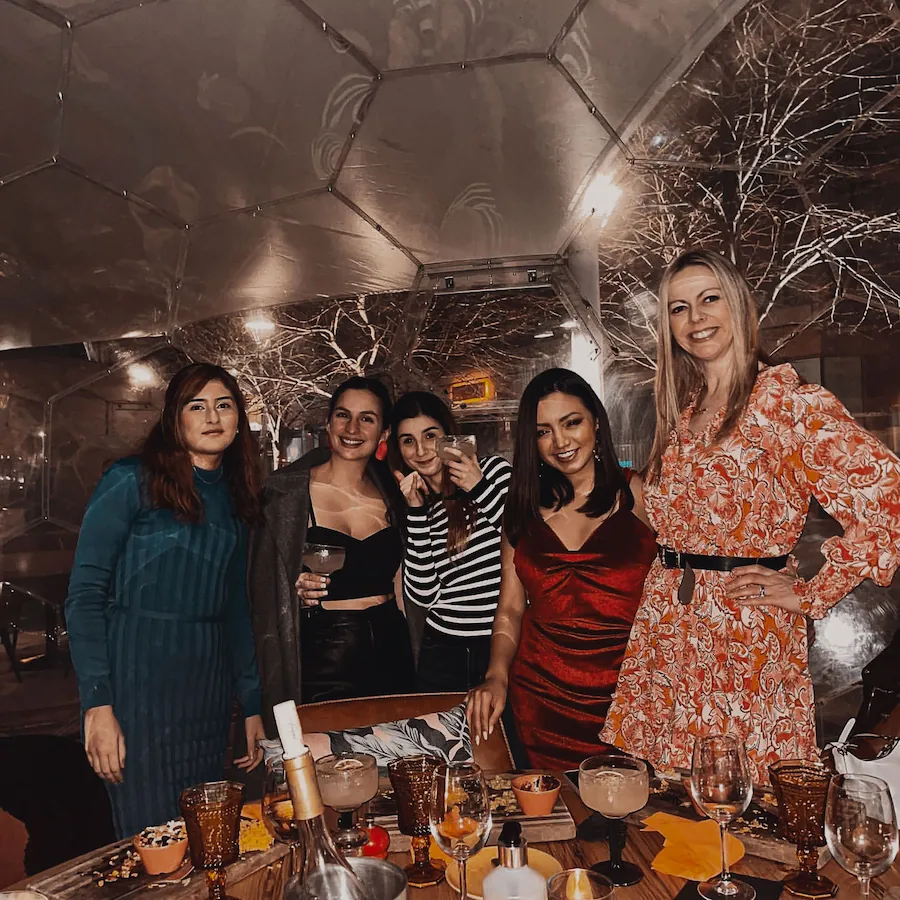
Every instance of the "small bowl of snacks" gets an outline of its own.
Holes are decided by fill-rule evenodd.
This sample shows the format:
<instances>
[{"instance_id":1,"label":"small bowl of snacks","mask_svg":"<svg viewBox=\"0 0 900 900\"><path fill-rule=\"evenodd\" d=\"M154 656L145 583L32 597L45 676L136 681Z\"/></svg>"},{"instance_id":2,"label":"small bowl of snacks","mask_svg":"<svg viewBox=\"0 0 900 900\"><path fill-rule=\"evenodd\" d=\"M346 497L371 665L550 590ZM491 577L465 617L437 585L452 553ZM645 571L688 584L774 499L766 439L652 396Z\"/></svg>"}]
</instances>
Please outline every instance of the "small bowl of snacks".
<instances>
[{"instance_id":1,"label":"small bowl of snacks","mask_svg":"<svg viewBox=\"0 0 900 900\"><path fill-rule=\"evenodd\" d=\"M519 806L525 816L545 816L551 813L555 805L561 786L559 779L551 775L541 774L520 775L513 779L511 785Z\"/></svg>"},{"instance_id":2,"label":"small bowl of snacks","mask_svg":"<svg viewBox=\"0 0 900 900\"><path fill-rule=\"evenodd\" d=\"M147 875L158 875L169 874L179 869L184 861L188 845L187 833L183 820L177 818L162 825L148 827L135 837L134 844Z\"/></svg>"}]
</instances>

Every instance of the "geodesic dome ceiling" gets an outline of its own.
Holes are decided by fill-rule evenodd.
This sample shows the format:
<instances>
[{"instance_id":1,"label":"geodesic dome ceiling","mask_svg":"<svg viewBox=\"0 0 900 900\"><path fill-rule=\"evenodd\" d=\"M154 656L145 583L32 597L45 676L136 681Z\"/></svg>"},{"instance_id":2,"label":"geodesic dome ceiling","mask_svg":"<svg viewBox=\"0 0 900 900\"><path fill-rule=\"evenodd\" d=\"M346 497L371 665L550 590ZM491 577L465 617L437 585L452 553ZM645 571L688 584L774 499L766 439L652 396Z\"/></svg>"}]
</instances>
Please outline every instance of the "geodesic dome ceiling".
<instances>
[{"instance_id":1,"label":"geodesic dome ceiling","mask_svg":"<svg viewBox=\"0 0 900 900\"><path fill-rule=\"evenodd\" d=\"M212 315L312 298L406 290L420 272L446 263L554 256L563 252L591 206L591 183L682 72L744 4L738 0L398 0L0 0L0 323L0 348L157 334Z\"/></svg>"}]
</instances>

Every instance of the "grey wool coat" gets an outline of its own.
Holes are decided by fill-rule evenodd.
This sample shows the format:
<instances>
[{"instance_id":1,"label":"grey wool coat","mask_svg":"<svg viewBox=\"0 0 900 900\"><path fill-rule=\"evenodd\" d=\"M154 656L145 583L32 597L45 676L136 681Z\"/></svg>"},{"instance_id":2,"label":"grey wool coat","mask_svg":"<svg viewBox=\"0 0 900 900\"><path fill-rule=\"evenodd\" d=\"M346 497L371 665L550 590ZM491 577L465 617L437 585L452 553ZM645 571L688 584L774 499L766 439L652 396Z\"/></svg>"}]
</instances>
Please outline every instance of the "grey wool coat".
<instances>
[{"instance_id":1,"label":"grey wool coat","mask_svg":"<svg viewBox=\"0 0 900 900\"><path fill-rule=\"evenodd\" d=\"M301 701L300 630L302 626L301 608L295 585L302 570L302 553L309 517L309 485L311 469L328 461L331 451L327 448L316 448L294 463L273 473L267 480L263 494L263 517L252 538L248 584L257 656L263 695L263 716L267 732L271 737L275 734L272 706L285 700ZM405 532L405 504L387 465L371 461L367 473L384 497L391 522ZM414 653L417 658L426 611L408 602L406 612Z\"/></svg>"}]
</instances>

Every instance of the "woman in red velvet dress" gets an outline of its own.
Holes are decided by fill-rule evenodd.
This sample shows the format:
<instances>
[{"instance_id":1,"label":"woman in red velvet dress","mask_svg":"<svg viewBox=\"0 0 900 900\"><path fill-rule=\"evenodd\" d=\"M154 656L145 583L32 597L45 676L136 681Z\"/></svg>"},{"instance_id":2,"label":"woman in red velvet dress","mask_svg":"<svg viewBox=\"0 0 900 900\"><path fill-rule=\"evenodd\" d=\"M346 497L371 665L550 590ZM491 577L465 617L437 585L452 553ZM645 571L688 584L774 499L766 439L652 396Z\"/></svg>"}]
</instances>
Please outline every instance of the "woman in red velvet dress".
<instances>
[{"instance_id":1,"label":"woman in red velvet dress","mask_svg":"<svg viewBox=\"0 0 900 900\"><path fill-rule=\"evenodd\" d=\"M500 599L492 633L491 658L485 682L470 693L467 707L476 744L492 731L509 699L517 729L532 767L554 769L574 768L601 746L598 735L604 723L647 572L656 552L655 540L644 513L639 476L626 474L618 464L605 411L591 387L577 373L553 368L533 379L525 390L519 409L513 473L505 511Z\"/></svg>"}]
</instances>

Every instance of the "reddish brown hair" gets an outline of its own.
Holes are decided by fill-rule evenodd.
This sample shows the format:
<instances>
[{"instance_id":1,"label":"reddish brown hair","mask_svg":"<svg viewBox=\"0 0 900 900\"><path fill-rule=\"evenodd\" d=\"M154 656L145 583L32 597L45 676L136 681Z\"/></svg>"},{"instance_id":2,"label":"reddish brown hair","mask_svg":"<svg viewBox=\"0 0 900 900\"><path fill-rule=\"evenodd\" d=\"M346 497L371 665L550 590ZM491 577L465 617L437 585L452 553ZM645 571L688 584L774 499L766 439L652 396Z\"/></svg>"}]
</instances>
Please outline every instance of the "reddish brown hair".
<instances>
[{"instance_id":1,"label":"reddish brown hair","mask_svg":"<svg viewBox=\"0 0 900 900\"><path fill-rule=\"evenodd\" d=\"M210 381L219 380L233 397L238 413L238 428L236 436L223 455L223 469L229 487L235 514L250 526L259 518L261 482L257 441L249 426L244 399L235 378L220 366L204 363L187 365L177 372L168 385L160 418L147 437L140 454L150 501L153 507L171 509L179 519L196 523L203 519L203 505L193 483L193 466L181 432L181 412L185 405L199 394Z\"/></svg>"}]
</instances>

